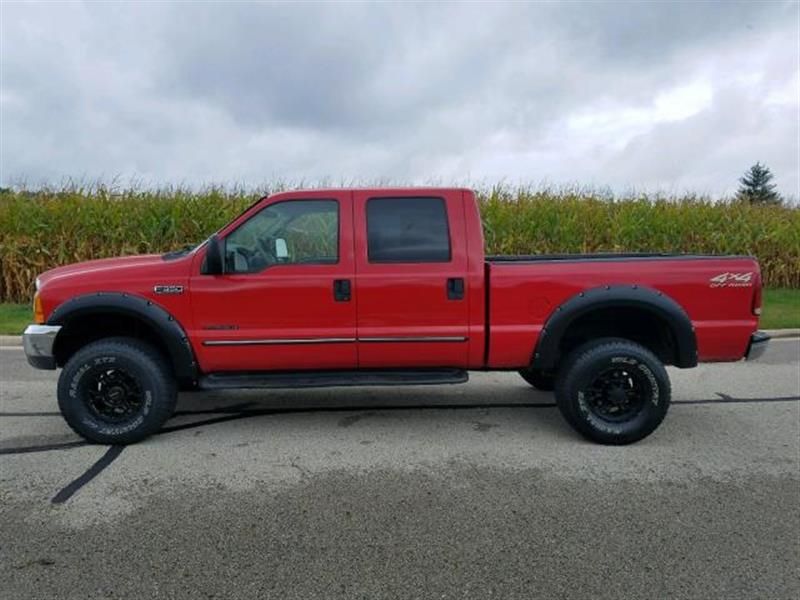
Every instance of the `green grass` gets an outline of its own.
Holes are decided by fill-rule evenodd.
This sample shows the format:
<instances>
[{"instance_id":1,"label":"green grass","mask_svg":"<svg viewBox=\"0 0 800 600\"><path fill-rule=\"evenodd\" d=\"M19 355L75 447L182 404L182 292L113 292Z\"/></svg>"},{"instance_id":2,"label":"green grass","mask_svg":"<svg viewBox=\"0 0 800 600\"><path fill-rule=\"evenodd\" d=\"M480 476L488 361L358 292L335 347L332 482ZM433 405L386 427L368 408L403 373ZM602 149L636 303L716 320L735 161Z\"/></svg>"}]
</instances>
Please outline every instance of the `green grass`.
<instances>
[{"instance_id":1,"label":"green grass","mask_svg":"<svg viewBox=\"0 0 800 600\"><path fill-rule=\"evenodd\" d=\"M800 290L790 289L764 289L763 312L760 322L760 327L764 329L800 328Z\"/></svg>"},{"instance_id":2,"label":"green grass","mask_svg":"<svg viewBox=\"0 0 800 600\"><path fill-rule=\"evenodd\" d=\"M800 328L800 290L786 289L765 289L764 294L764 300L763 315L760 321L760 327L764 329ZM0 303L0 334L21 334L23 330L32 320L32 310L30 304L14 304Z\"/></svg>"},{"instance_id":3,"label":"green grass","mask_svg":"<svg viewBox=\"0 0 800 600\"><path fill-rule=\"evenodd\" d=\"M9 334L21 334L25 327L32 322L32 308L30 304L16 304L0 303L0 335Z\"/></svg>"}]
</instances>

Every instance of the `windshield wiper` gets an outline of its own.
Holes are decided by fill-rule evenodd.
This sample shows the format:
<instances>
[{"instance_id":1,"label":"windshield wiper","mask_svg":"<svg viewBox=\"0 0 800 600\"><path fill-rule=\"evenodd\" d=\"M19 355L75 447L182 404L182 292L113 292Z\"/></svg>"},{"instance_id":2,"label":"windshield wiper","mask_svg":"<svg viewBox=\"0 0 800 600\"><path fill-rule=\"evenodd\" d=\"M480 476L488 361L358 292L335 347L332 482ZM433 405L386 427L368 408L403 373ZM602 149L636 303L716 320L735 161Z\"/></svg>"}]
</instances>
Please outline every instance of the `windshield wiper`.
<instances>
[{"instance_id":1,"label":"windshield wiper","mask_svg":"<svg viewBox=\"0 0 800 600\"><path fill-rule=\"evenodd\" d=\"M171 260L179 258L186 255L194 249L196 245L189 244L191 245L186 245L181 248L177 250L170 251L162 255L162 260Z\"/></svg>"}]
</instances>

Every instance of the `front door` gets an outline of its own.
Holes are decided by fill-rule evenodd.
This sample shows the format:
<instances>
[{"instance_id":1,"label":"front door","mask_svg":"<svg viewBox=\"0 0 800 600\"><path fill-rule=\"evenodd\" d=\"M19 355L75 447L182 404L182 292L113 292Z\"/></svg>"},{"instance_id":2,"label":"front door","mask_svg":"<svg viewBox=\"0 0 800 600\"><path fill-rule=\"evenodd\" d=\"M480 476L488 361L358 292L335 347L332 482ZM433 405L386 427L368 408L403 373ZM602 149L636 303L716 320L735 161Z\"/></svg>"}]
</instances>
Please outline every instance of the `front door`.
<instances>
[{"instance_id":1,"label":"front door","mask_svg":"<svg viewBox=\"0 0 800 600\"><path fill-rule=\"evenodd\" d=\"M202 369L207 372L355 368L357 364L355 301L353 297L354 270L351 192L307 192L297 197L279 196L265 200L246 220L221 236L225 251L225 274L205 275L200 272L202 257L198 256L191 281L191 296L194 319L192 335Z\"/></svg>"},{"instance_id":2,"label":"front door","mask_svg":"<svg viewBox=\"0 0 800 600\"><path fill-rule=\"evenodd\" d=\"M436 191L413 190L399 195L354 191L354 216L356 231L356 256L359 366L363 368L387 367L466 367L468 360L468 296L466 288L467 260L463 203L461 191Z\"/></svg>"}]
</instances>

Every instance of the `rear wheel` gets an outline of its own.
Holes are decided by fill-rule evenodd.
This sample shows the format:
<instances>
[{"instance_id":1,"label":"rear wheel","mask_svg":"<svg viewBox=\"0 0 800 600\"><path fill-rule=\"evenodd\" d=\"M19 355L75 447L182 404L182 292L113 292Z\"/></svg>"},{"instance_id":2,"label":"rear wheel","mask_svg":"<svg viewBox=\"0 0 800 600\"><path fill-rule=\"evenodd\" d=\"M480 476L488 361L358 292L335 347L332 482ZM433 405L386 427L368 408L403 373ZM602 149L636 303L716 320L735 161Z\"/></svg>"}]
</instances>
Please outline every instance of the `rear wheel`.
<instances>
[{"instance_id":1,"label":"rear wheel","mask_svg":"<svg viewBox=\"0 0 800 600\"><path fill-rule=\"evenodd\" d=\"M669 406L671 391L668 375L663 365L655 355L643 346L623 339L605 338L588 343L574 350L567 358L556 380L556 396L558 408L570 425L590 440L605 444L628 444L642 439L654 431L664 419Z\"/></svg>"},{"instance_id":2,"label":"rear wheel","mask_svg":"<svg viewBox=\"0 0 800 600\"><path fill-rule=\"evenodd\" d=\"M176 383L164 357L151 346L133 338L110 338L91 343L78 351L68 360L59 378L58 389L59 408L68 424L76 433L91 441L107 444L128 444L136 442L156 432L173 413L177 396Z\"/></svg>"},{"instance_id":3,"label":"rear wheel","mask_svg":"<svg viewBox=\"0 0 800 600\"><path fill-rule=\"evenodd\" d=\"M542 391L554 391L556 376L554 372L530 368L526 368L519 371L520 376L533 387Z\"/></svg>"}]
</instances>

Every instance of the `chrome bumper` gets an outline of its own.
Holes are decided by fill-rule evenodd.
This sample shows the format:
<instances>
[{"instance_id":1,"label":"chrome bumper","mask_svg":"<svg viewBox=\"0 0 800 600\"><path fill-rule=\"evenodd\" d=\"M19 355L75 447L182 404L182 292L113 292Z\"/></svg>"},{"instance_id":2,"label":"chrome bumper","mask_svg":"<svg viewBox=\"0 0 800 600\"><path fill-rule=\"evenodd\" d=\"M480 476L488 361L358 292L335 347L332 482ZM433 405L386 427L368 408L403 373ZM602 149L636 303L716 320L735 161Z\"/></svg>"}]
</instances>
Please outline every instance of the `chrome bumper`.
<instances>
[{"instance_id":1,"label":"chrome bumper","mask_svg":"<svg viewBox=\"0 0 800 600\"><path fill-rule=\"evenodd\" d=\"M23 346L28 361L31 366L40 369L47 369L51 370L56 368L56 362L53 352L53 345L56 337L62 326L55 326L32 324L25 329L23 336Z\"/></svg>"},{"instance_id":2,"label":"chrome bumper","mask_svg":"<svg viewBox=\"0 0 800 600\"><path fill-rule=\"evenodd\" d=\"M756 360L762 356L766 350L770 340L770 336L764 332L760 331L755 331L751 336L745 356L745 360Z\"/></svg>"}]
</instances>

